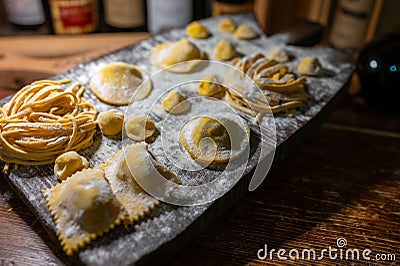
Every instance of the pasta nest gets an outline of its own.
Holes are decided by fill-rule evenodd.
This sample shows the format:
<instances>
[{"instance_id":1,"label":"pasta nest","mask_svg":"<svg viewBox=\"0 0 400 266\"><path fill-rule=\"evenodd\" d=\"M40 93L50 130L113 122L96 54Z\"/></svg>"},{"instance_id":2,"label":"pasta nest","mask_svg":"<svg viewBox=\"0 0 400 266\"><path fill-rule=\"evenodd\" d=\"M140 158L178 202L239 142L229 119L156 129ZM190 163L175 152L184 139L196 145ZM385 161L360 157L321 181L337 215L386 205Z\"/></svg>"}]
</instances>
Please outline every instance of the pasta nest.
<instances>
[{"instance_id":1,"label":"pasta nest","mask_svg":"<svg viewBox=\"0 0 400 266\"><path fill-rule=\"evenodd\" d=\"M304 88L306 78L302 76L297 78L293 73L289 73L288 68L285 64L268 58L262 54L257 54L252 56L241 58L236 58L231 61L232 66L244 73L254 81L262 91L257 95L258 91L253 92L247 91L248 88L237 86L229 86L226 95L227 102L232 106L246 113L257 117L259 120L263 114L271 112L273 113L284 112L291 114L307 100L308 96ZM228 83L232 77L227 78ZM249 97L242 98L245 94Z\"/></svg>"},{"instance_id":2,"label":"pasta nest","mask_svg":"<svg viewBox=\"0 0 400 266\"><path fill-rule=\"evenodd\" d=\"M24 87L16 93L14 97L0 109L0 159L6 162L5 171L9 168L10 163L14 163L16 168L18 164L29 165L41 165L51 163L61 154L68 151L77 151L83 149L92 145L97 124L96 120L97 112L96 108L82 98L85 87L78 83L76 83L65 89L61 85L70 82L70 80L61 80L57 81L47 80L41 80L32 83Z\"/></svg>"}]
</instances>

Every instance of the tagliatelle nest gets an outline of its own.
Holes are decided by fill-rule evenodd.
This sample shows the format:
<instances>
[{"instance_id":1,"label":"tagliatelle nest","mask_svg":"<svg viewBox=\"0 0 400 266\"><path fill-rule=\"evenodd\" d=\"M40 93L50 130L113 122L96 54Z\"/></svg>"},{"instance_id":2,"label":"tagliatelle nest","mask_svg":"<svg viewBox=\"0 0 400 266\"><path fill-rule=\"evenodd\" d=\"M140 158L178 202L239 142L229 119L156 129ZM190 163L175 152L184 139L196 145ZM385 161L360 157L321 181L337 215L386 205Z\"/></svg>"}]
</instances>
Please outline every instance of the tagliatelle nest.
<instances>
[{"instance_id":1,"label":"tagliatelle nest","mask_svg":"<svg viewBox=\"0 0 400 266\"><path fill-rule=\"evenodd\" d=\"M259 117L270 111L274 113L282 112L291 113L295 111L298 107L302 106L303 102L307 99L307 95L304 89L305 77L296 78L294 74L288 72L288 68L285 64L269 59L262 54L257 54L253 56L242 58L236 58L232 60L232 65L250 77L260 88L268 103L261 97L244 98L243 95L247 95L246 89L239 86L235 86L228 88L225 98L230 105L248 114Z\"/></svg>"},{"instance_id":2,"label":"tagliatelle nest","mask_svg":"<svg viewBox=\"0 0 400 266\"><path fill-rule=\"evenodd\" d=\"M5 170L7 170L10 163L28 165L41 165L51 163L61 154L68 151L77 151L90 146L93 142L93 137L96 131L97 122L96 121L97 111L95 107L84 100L82 96L85 88L81 84L77 83L66 89L62 88L62 84L70 82L69 80L54 81L50 80L41 80L25 86L7 103L1 108L0 119L0 159L6 162Z\"/></svg>"}]
</instances>

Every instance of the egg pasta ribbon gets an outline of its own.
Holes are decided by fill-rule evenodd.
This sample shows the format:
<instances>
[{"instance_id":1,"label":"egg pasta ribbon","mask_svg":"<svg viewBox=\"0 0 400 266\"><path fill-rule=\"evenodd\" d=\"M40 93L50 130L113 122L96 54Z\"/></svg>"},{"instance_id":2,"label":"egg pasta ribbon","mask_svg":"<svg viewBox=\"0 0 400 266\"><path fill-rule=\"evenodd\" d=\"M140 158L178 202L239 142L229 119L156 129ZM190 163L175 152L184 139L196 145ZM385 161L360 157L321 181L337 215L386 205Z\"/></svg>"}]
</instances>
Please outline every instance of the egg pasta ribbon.
<instances>
[{"instance_id":1,"label":"egg pasta ribbon","mask_svg":"<svg viewBox=\"0 0 400 266\"><path fill-rule=\"evenodd\" d=\"M58 155L71 150L77 151L90 146L93 142L93 137L96 131L97 121L96 123L97 110L93 105L85 101L82 97L85 87L78 83L76 83L65 89L61 86L71 81L66 79L57 81L49 80L40 80L27 85L17 92L12 99L3 106L0 110L0 159L6 163L4 169L8 170L10 164L14 163L16 168L18 164L29 165L41 165L54 162Z\"/></svg>"}]
</instances>

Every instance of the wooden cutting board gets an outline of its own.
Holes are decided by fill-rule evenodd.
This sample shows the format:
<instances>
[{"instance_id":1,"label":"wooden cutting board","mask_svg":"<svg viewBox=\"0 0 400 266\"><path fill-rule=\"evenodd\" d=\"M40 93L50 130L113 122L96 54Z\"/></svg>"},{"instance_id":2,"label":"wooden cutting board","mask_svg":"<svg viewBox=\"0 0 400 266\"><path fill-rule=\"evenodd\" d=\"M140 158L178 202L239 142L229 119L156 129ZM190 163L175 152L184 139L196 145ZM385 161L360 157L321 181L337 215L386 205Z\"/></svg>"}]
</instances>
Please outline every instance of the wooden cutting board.
<instances>
[{"instance_id":1,"label":"wooden cutting board","mask_svg":"<svg viewBox=\"0 0 400 266\"><path fill-rule=\"evenodd\" d=\"M0 38L0 89L16 90L29 83L35 80L50 77L77 65L94 59L98 57L149 37L149 33L103 33L101 34L91 34L56 36L49 35L45 36L33 36L28 39L24 36L14 37L6 37Z\"/></svg>"},{"instance_id":2,"label":"wooden cutting board","mask_svg":"<svg viewBox=\"0 0 400 266\"><path fill-rule=\"evenodd\" d=\"M29 167L20 166L19 169L1 173L38 218L54 241L54 251L64 262L95 265L125 265L137 263L147 263L162 262L180 250L247 192L249 182L252 176L251 170L256 166L259 149L257 132L253 130L251 144L251 155L248 171L230 191L218 200L204 205L185 207L163 204L144 219L127 228L118 227L92 243L72 257L64 255L55 234L55 224L46 206L41 190L57 184L57 179L53 174L52 165ZM289 51L294 58L289 64L292 71L304 56L317 56L323 65L335 75L307 79L307 89L311 98L293 116L275 115L277 148L275 152L274 167L291 152L304 138L311 135L333 108L348 84L354 68L355 57L351 51L339 50L328 48L304 48L285 46L284 43L288 36L284 34L272 36L268 38L264 36L251 15L238 15L230 18L237 24L247 23L259 33L260 37L252 41L238 41L227 35L223 36L236 44L239 51L244 54L267 51L278 45ZM186 35L183 29L176 29L106 55L78 66L53 77L53 79L70 78L87 86L92 75L100 66L117 61L123 61L141 66L150 73L155 73L158 69L149 62L150 49L161 42L178 40ZM80 152L89 159L91 166L95 166L105 161L123 145L120 140L107 138L98 134L94 146ZM221 38L216 28L220 18L211 18L201 22L212 32L212 36L207 42L191 40L211 56L214 44ZM115 108L99 101L88 88L84 96L100 110ZM177 173L186 179L199 178L183 171ZM207 175L219 174L208 170ZM162 158L162 153L156 155ZM169 168L175 166L166 164ZM4 104L6 99L0 102ZM148 148L152 150L152 144Z\"/></svg>"}]
</instances>

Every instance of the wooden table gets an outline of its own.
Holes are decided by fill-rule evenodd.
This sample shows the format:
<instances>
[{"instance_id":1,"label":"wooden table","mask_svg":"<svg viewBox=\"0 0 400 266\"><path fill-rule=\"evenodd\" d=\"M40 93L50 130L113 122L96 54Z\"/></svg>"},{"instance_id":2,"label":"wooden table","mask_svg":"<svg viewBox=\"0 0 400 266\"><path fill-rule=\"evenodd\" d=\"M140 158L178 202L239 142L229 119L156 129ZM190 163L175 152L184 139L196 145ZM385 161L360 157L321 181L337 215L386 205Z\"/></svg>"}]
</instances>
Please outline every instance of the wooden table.
<instances>
[{"instance_id":1,"label":"wooden table","mask_svg":"<svg viewBox=\"0 0 400 266\"><path fill-rule=\"evenodd\" d=\"M316 263L327 265L338 264L383 264L373 259L386 257L388 265L394 264L392 253L400 260L400 116L369 108L361 97L348 95L330 118L314 136L305 142L275 170L270 173L267 181L254 192L250 192L236 205L190 245L168 263L172 265L202 264L271 264L286 263L298 265ZM88 35L65 37L0 38L0 62L1 98L13 92L11 88L37 78L43 78L66 69L78 63L146 37L146 34L121 34L115 35ZM32 265L63 264L52 251L52 243L36 219L13 192L4 180L0 178L0 265ZM314 261L300 258L303 249L314 249L317 253ZM325 251L323 260L318 260L323 249L330 248L337 248L337 258L333 261ZM360 260L346 260L347 249L359 249ZM256 253L267 245L268 257L261 260ZM279 260L277 249L284 249L287 261ZM363 260L362 253L366 248L372 251L368 255L372 261ZM336 245L339 238L344 238L348 244L340 248ZM299 260L290 261L289 252L294 256L299 252ZM57 55L57 49L62 49L62 56ZM269 251L275 249L271 260ZM45 49L56 46L55 50ZM343 253L340 260L340 249ZM262 250L258 255L264 255Z\"/></svg>"}]
</instances>

